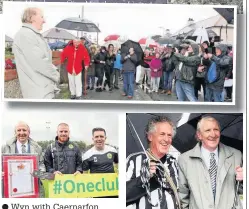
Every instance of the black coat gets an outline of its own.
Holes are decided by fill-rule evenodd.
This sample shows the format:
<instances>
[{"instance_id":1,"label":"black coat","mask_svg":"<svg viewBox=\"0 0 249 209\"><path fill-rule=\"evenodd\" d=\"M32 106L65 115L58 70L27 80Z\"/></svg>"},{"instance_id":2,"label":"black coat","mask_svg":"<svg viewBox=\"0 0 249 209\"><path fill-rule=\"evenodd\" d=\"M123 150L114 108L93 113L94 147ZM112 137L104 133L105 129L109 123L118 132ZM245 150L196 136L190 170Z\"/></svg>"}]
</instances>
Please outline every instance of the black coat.
<instances>
[{"instance_id":1,"label":"black coat","mask_svg":"<svg viewBox=\"0 0 249 209\"><path fill-rule=\"evenodd\" d=\"M46 172L48 172L52 173L56 171L59 171L64 174L72 174L78 171L82 172L82 156L80 150L76 145L69 141L65 142L67 143L62 144L58 142L58 138L56 136L55 142L54 142L47 147L44 158L44 163L46 168Z\"/></svg>"}]
</instances>

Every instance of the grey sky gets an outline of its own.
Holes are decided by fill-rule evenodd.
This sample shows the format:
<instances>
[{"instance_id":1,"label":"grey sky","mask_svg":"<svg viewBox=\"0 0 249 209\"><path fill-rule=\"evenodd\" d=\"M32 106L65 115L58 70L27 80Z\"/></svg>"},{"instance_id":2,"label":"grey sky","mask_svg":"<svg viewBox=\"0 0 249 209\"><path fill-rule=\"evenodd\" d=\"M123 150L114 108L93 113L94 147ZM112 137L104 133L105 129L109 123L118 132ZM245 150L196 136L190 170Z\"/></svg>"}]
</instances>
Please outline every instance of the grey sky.
<instances>
[{"instance_id":1,"label":"grey sky","mask_svg":"<svg viewBox=\"0 0 249 209\"><path fill-rule=\"evenodd\" d=\"M58 109L57 111L48 109L46 110L28 110L22 111L14 109L8 110L10 109L5 108L3 116L3 140L4 142L14 136L14 128L16 124L20 121L25 121L30 126L31 132L31 138L38 141L49 140L53 140L56 134L57 125L62 122L68 123L70 125L71 137L72 140L83 140L88 144L92 144L91 132L94 127L102 127L106 129L107 135L107 143L118 146L118 123L119 118L117 113L90 113L72 110L66 111L62 109ZM45 122L50 122L50 129L47 129L47 123Z\"/></svg>"},{"instance_id":2,"label":"grey sky","mask_svg":"<svg viewBox=\"0 0 249 209\"><path fill-rule=\"evenodd\" d=\"M162 34L162 30L159 27L169 28L173 33L186 25L188 18L192 18L196 21L208 18L219 14L210 7L181 5L155 5L151 4L147 5L141 4L137 5L131 4L84 4L84 17L96 23L98 22L101 32L99 36L100 43L107 35L114 34L119 34L122 36L127 36L131 39L137 41L141 38L157 34ZM5 0L3 13L5 22L5 34L13 38L15 34L21 26L21 16L25 8L29 6L36 6L42 9L47 23L44 26L43 32L53 27L64 18L73 17L78 17L81 13L81 4L57 3L14 2L6 2ZM76 31L71 33L77 35ZM93 34L94 37L97 34Z\"/></svg>"}]
</instances>

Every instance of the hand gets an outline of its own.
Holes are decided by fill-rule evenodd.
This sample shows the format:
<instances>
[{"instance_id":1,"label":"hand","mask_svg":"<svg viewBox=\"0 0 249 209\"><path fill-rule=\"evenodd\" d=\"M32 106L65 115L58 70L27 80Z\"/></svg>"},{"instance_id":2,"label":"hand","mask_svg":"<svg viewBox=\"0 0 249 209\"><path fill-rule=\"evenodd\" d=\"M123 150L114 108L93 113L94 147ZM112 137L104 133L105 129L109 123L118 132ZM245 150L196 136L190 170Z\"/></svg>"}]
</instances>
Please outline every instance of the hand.
<instances>
[{"instance_id":1,"label":"hand","mask_svg":"<svg viewBox=\"0 0 249 209\"><path fill-rule=\"evenodd\" d=\"M229 80L229 78L225 77L225 80Z\"/></svg>"},{"instance_id":2,"label":"hand","mask_svg":"<svg viewBox=\"0 0 249 209\"><path fill-rule=\"evenodd\" d=\"M60 171L56 171L52 174L57 175L58 174L59 175L63 175Z\"/></svg>"},{"instance_id":3,"label":"hand","mask_svg":"<svg viewBox=\"0 0 249 209\"><path fill-rule=\"evenodd\" d=\"M243 167L238 166L234 169L236 169L236 180L239 181L243 181Z\"/></svg>"},{"instance_id":4,"label":"hand","mask_svg":"<svg viewBox=\"0 0 249 209\"><path fill-rule=\"evenodd\" d=\"M79 174L81 174L81 172L80 171L76 171L73 175L75 176Z\"/></svg>"},{"instance_id":5,"label":"hand","mask_svg":"<svg viewBox=\"0 0 249 209\"><path fill-rule=\"evenodd\" d=\"M150 163L150 176L153 177L156 173L156 163L152 161Z\"/></svg>"},{"instance_id":6,"label":"hand","mask_svg":"<svg viewBox=\"0 0 249 209\"><path fill-rule=\"evenodd\" d=\"M187 50L184 55L186 57L188 57L189 53Z\"/></svg>"},{"instance_id":7,"label":"hand","mask_svg":"<svg viewBox=\"0 0 249 209\"><path fill-rule=\"evenodd\" d=\"M199 66L197 71L201 73L202 71L203 73L204 67L204 66Z\"/></svg>"},{"instance_id":8,"label":"hand","mask_svg":"<svg viewBox=\"0 0 249 209\"><path fill-rule=\"evenodd\" d=\"M212 58L213 55L210 53L206 54L208 55L208 58Z\"/></svg>"},{"instance_id":9,"label":"hand","mask_svg":"<svg viewBox=\"0 0 249 209\"><path fill-rule=\"evenodd\" d=\"M179 54L179 51L176 47L175 50L175 54Z\"/></svg>"},{"instance_id":10,"label":"hand","mask_svg":"<svg viewBox=\"0 0 249 209\"><path fill-rule=\"evenodd\" d=\"M85 66L85 70L87 71L89 67L90 66Z\"/></svg>"}]
</instances>

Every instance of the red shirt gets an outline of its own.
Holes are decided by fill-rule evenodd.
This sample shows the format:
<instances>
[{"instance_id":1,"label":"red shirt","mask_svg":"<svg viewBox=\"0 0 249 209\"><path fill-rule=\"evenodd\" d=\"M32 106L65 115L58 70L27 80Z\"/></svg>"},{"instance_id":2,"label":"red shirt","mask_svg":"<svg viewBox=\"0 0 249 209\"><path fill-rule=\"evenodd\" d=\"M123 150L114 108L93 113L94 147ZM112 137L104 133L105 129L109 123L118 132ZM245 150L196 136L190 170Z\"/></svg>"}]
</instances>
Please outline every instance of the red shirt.
<instances>
[{"instance_id":1,"label":"red shirt","mask_svg":"<svg viewBox=\"0 0 249 209\"><path fill-rule=\"evenodd\" d=\"M87 49L81 44L79 44L77 50L74 45L73 47L72 41L71 43L69 42L70 43L66 46L61 54L61 63L63 63L67 58L68 62L67 65L67 69L68 73L72 74L73 72L73 67L76 74L77 75L82 72L82 67L83 67L82 63L83 61L85 66L89 66L90 62L90 58Z\"/></svg>"}]
</instances>

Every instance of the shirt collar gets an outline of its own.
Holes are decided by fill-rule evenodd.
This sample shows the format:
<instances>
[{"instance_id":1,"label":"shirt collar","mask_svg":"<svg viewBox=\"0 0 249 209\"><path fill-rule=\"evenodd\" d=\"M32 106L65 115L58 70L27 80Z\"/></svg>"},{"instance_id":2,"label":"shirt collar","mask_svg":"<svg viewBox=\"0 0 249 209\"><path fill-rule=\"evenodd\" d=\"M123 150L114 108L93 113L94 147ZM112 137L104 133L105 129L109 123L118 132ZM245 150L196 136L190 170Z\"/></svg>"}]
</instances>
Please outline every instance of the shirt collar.
<instances>
[{"instance_id":1,"label":"shirt collar","mask_svg":"<svg viewBox=\"0 0 249 209\"><path fill-rule=\"evenodd\" d=\"M41 36L41 32L34 27L33 26L32 24L27 23L23 23L22 27L24 27L28 28L32 30L36 33L40 34Z\"/></svg>"},{"instance_id":2,"label":"shirt collar","mask_svg":"<svg viewBox=\"0 0 249 209\"><path fill-rule=\"evenodd\" d=\"M19 142L21 141L17 140L16 142L18 146L22 147L23 144ZM27 147L28 143L28 140L27 140L24 145Z\"/></svg>"},{"instance_id":3,"label":"shirt collar","mask_svg":"<svg viewBox=\"0 0 249 209\"><path fill-rule=\"evenodd\" d=\"M201 147L201 151L203 155L207 155L210 156L210 153L214 153L216 157L217 156L218 158L218 147L213 151L211 152L202 146Z\"/></svg>"}]
</instances>

